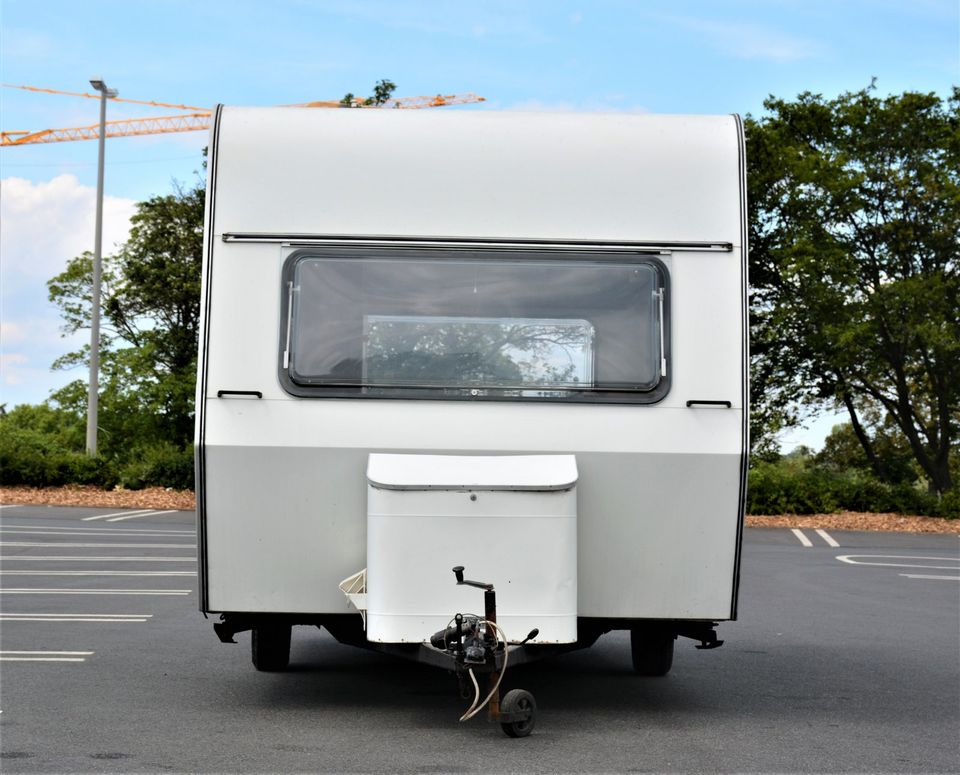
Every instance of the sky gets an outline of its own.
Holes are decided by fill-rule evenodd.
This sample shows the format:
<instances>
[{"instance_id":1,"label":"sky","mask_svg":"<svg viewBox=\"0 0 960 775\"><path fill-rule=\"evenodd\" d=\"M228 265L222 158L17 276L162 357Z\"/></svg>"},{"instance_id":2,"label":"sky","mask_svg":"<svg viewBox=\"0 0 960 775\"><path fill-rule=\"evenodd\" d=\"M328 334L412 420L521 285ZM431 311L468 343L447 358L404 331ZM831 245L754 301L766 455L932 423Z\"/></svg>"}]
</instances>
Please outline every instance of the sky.
<instances>
[{"instance_id":1,"label":"sky","mask_svg":"<svg viewBox=\"0 0 960 775\"><path fill-rule=\"evenodd\" d=\"M807 90L827 97L864 88L875 76L879 95L913 90L947 95L960 80L960 4L955 0L651 0L432 2L405 0L84 0L0 0L0 81L90 94L90 79L99 76L122 97L206 107L221 104L268 106L370 94L375 81L386 77L397 84L396 97L474 92L487 98L482 104L434 109L764 114L763 102L769 95L790 99ZM46 282L71 258L93 247L98 143L82 141L0 148L0 403L41 403L53 389L87 374L50 370L53 360L87 342L88 333L63 338L58 310L47 300ZM206 132L185 133L108 139L106 148L104 253L125 241L136 203L198 180ZM97 100L0 88L0 130L10 131L87 126L99 121ZM818 449L835 420L830 413L781 439L785 451L801 443ZM110 102L107 119L167 116L178 110Z\"/></svg>"}]
</instances>

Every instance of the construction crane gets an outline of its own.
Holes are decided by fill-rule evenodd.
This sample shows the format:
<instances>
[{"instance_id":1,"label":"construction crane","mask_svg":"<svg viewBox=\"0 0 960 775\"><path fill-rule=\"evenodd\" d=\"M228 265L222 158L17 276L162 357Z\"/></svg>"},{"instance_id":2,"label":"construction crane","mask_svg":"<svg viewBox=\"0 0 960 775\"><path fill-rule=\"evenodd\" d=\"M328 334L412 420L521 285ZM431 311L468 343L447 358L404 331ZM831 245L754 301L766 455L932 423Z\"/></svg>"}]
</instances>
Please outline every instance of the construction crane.
<instances>
[{"instance_id":1,"label":"construction crane","mask_svg":"<svg viewBox=\"0 0 960 775\"><path fill-rule=\"evenodd\" d=\"M109 97L110 101L180 109L193 112L159 117L114 120L106 122L105 138L205 130L209 129L212 112L208 109L195 106L115 97ZM377 108L416 109L483 102L486 98L470 93L460 94L391 98L380 104L370 104L369 100L355 97L339 101L316 101L291 105L287 107L332 108ZM27 131L10 131L0 132L0 147L31 144L60 142L95 139L99 138L99 122L88 126ZM100 100L101 94L80 93L30 86L2 84L6 87L44 93L65 95Z\"/></svg>"}]
</instances>

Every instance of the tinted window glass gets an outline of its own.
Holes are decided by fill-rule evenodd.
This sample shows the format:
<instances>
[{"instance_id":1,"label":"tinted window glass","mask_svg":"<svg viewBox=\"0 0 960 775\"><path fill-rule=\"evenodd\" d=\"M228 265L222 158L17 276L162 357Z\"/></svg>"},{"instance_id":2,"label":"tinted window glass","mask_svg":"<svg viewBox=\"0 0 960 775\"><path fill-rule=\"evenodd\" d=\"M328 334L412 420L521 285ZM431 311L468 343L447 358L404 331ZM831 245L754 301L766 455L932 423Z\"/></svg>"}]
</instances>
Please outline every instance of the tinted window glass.
<instances>
[{"instance_id":1,"label":"tinted window glass","mask_svg":"<svg viewBox=\"0 0 960 775\"><path fill-rule=\"evenodd\" d=\"M666 274L660 264L644 257L552 259L541 254L512 258L499 254L446 254L438 258L317 255L302 253L293 257L286 268L289 327L284 347L287 376L294 385L311 388L347 388L375 394L393 390L431 394L518 398L560 398L606 391L652 392L663 380L661 296Z\"/></svg>"}]
</instances>

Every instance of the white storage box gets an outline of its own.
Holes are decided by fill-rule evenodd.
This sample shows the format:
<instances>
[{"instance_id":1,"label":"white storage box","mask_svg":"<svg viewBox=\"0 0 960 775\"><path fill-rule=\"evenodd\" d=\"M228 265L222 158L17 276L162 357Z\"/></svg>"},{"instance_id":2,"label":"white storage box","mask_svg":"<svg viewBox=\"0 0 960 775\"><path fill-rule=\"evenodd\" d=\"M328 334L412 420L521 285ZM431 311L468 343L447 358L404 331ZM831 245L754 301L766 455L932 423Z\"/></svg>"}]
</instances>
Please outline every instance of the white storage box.
<instances>
[{"instance_id":1,"label":"white storage box","mask_svg":"<svg viewBox=\"0 0 960 775\"><path fill-rule=\"evenodd\" d=\"M451 568L465 565L465 578L493 584L497 593L497 619L510 641L519 642L536 626L540 631L535 643L569 643L577 640L577 467L573 455L503 456L451 456L370 454L368 463L367 576L367 639L383 643L426 642L433 633L446 627L456 613L484 615L483 590L457 585Z\"/></svg>"}]
</instances>

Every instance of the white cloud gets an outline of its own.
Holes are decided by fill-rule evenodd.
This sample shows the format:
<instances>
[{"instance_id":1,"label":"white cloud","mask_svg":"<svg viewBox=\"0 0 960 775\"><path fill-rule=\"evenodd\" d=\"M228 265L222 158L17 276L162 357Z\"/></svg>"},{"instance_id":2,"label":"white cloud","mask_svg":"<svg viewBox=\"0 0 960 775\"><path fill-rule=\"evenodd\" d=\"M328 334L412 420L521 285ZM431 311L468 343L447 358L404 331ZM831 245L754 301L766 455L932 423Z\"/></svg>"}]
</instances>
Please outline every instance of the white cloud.
<instances>
[{"instance_id":1,"label":"white cloud","mask_svg":"<svg viewBox=\"0 0 960 775\"><path fill-rule=\"evenodd\" d=\"M4 281L15 280L11 275L20 275L45 281L63 269L68 260L84 251L93 249L95 221L96 188L81 185L75 176L64 173L47 182L36 183L22 178L11 177L0 180L0 254L3 260ZM134 200L105 196L103 218L103 251L108 254L128 237L131 216L135 213Z\"/></svg>"},{"instance_id":2,"label":"white cloud","mask_svg":"<svg viewBox=\"0 0 960 775\"><path fill-rule=\"evenodd\" d=\"M45 182L36 182L14 177L0 180L0 299L0 337L3 401L10 403L37 403L45 399L50 391L77 375L50 372L50 365L57 357L83 344L85 331L62 339L59 329L62 322L57 310L47 299L46 281L64 269L69 259L93 248L96 192L94 188L81 185L73 175L61 175ZM135 201L107 196L104 202L103 251L109 253L128 238L131 217L135 211Z\"/></svg>"},{"instance_id":3,"label":"white cloud","mask_svg":"<svg viewBox=\"0 0 960 775\"><path fill-rule=\"evenodd\" d=\"M794 36L759 24L739 22L724 22L693 17L679 17L671 16L664 20L701 35L715 48L732 57L742 59L757 59L782 62L813 58L821 53L821 46L817 42Z\"/></svg>"},{"instance_id":4,"label":"white cloud","mask_svg":"<svg viewBox=\"0 0 960 775\"><path fill-rule=\"evenodd\" d=\"M24 341L26 335L21 324L5 321L0 321L0 341L7 345Z\"/></svg>"},{"instance_id":5,"label":"white cloud","mask_svg":"<svg viewBox=\"0 0 960 775\"><path fill-rule=\"evenodd\" d=\"M4 384L11 385L17 385L22 383L23 379L17 367L25 364L29 361L25 355L18 353L0 353L0 372Z\"/></svg>"}]
</instances>

